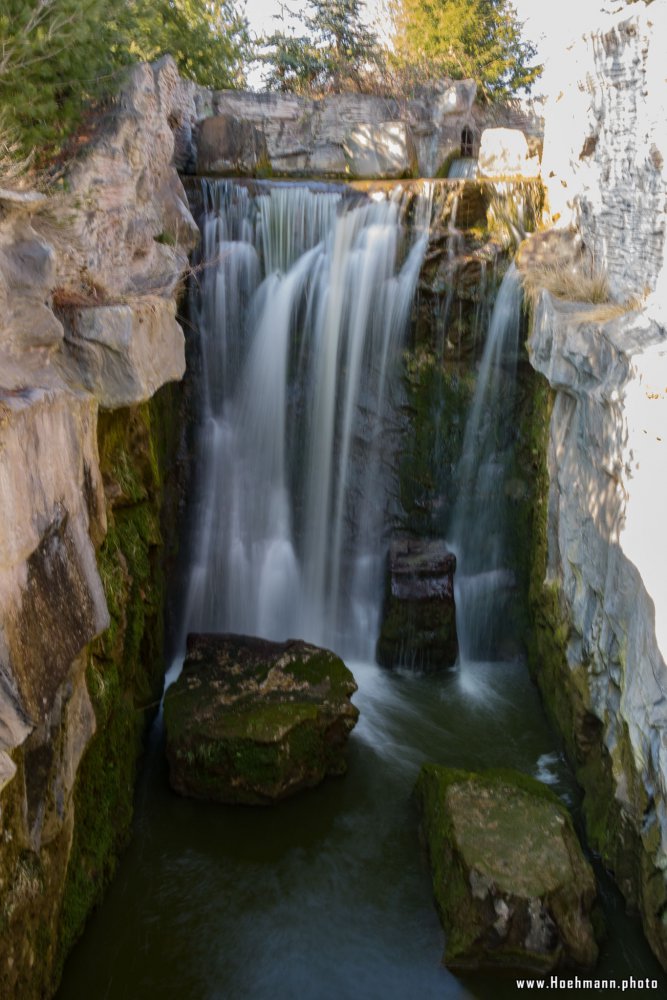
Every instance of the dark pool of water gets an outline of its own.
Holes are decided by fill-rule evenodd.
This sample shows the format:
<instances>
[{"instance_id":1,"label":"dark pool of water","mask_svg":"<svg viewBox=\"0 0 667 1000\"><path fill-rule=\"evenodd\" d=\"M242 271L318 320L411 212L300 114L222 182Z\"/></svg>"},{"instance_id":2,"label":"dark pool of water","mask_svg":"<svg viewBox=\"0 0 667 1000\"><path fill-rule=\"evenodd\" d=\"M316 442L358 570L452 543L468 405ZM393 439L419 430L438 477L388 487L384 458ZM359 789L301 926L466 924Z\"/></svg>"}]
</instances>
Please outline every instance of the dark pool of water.
<instances>
[{"instance_id":1,"label":"dark pool of water","mask_svg":"<svg viewBox=\"0 0 667 1000\"><path fill-rule=\"evenodd\" d=\"M517 997L514 980L488 976L455 977L442 966L443 936L433 905L429 871L419 842L417 817L411 794L421 764L427 760L470 769L488 766L515 767L545 779L577 811L577 792L523 664L479 664L440 677L399 674L360 662L351 665L359 684L360 721L351 739L348 775L271 808L227 807L199 803L178 797L169 790L159 725L155 728L139 788L134 838L106 898L68 962L57 1000L151 1000L159 998L186 1000L348 1000L437 1000ZM627 918L615 889L603 878L602 892L609 928L596 976L622 979L631 976L658 979L664 991L667 981L644 941L637 921Z\"/></svg>"}]
</instances>

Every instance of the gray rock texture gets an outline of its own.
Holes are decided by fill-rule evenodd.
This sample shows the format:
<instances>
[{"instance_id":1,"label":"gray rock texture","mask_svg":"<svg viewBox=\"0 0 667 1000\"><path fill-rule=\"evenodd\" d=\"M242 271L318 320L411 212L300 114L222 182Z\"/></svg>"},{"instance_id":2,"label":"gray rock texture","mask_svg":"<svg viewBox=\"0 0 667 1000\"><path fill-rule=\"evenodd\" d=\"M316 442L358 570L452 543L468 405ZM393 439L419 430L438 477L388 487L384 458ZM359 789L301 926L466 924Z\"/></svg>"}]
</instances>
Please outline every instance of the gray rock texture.
<instances>
[{"instance_id":1,"label":"gray rock texture","mask_svg":"<svg viewBox=\"0 0 667 1000\"><path fill-rule=\"evenodd\" d=\"M107 532L107 506L98 450L98 411L142 403L167 381L180 378L184 370L184 338L175 318L177 289L198 233L173 161L192 156L191 125L201 107L201 95L179 80L172 59L138 67L132 72L116 106L67 175L67 193L50 196L23 190L0 190L0 694L0 803L4 835L0 844L1 903L0 992L4 996L50 996L58 919L75 824L73 794L80 762L95 730L96 720L86 681L90 642L106 630L110 619L96 554ZM49 943L38 956L33 949L36 937Z\"/></svg>"},{"instance_id":2,"label":"gray rock texture","mask_svg":"<svg viewBox=\"0 0 667 1000\"><path fill-rule=\"evenodd\" d=\"M641 907L649 940L664 962L667 952L667 937L660 914L667 898L667 602L663 476L667 455L667 342L664 331L643 312L606 319L606 307L559 302L543 291L537 308L528 348L533 366L544 374L556 394L549 429L547 525L548 557L545 587L557 589L567 627L564 644L565 663L559 685L573 705L574 754L582 768L590 837L614 870L625 894Z\"/></svg>"},{"instance_id":3,"label":"gray rock texture","mask_svg":"<svg viewBox=\"0 0 667 1000\"><path fill-rule=\"evenodd\" d=\"M226 115L256 128L265 136L272 171L275 175L366 178L412 176L433 177L443 165L460 154L463 128L471 129L476 152L484 127L501 124L524 130L527 134L541 137L541 123L537 115L511 107L483 109L474 104L476 86L473 80L448 81L426 88L413 98L359 94L338 94L315 100L290 94L231 91L216 92L200 100L200 107L206 107L209 99L215 115ZM192 159L198 170L205 173L207 160L193 150Z\"/></svg>"},{"instance_id":4,"label":"gray rock texture","mask_svg":"<svg viewBox=\"0 0 667 1000\"><path fill-rule=\"evenodd\" d=\"M239 176L255 176L270 167L265 137L255 125L245 119L239 118L229 114L223 114L204 119L201 124L198 133L198 147L197 168L199 173Z\"/></svg>"},{"instance_id":5,"label":"gray rock texture","mask_svg":"<svg viewBox=\"0 0 667 1000\"><path fill-rule=\"evenodd\" d=\"M560 83L545 112L546 123L542 174L548 190L552 213L561 225L577 225L599 268L608 272L612 296L619 301L655 288L666 257L667 219L667 84L664 71L664 39L667 35L667 8L660 2L647 6L640 2L627 7L576 39L559 61ZM663 299L667 285L663 274Z\"/></svg>"},{"instance_id":6,"label":"gray rock texture","mask_svg":"<svg viewBox=\"0 0 667 1000\"><path fill-rule=\"evenodd\" d=\"M538 678L562 730L586 794L584 806L589 838L608 864L627 898L640 908L647 936L658 957L667 966L667 686L667 549L663 527L667 429L667 176L664 160L667 143L667 95L662 40L667 32L667 7L654 3L628 5L576 40L562 61L563 87L547 108L543 171L552 213L560 227L578 226L577 239L608 280L610 297L626 307L563 302L543 291L537 303L529 346L532 365L545 376L554 394L548 441L546 516L546 570L538 614L559 652L536 663Z\"/></svg>"}]
</instances>

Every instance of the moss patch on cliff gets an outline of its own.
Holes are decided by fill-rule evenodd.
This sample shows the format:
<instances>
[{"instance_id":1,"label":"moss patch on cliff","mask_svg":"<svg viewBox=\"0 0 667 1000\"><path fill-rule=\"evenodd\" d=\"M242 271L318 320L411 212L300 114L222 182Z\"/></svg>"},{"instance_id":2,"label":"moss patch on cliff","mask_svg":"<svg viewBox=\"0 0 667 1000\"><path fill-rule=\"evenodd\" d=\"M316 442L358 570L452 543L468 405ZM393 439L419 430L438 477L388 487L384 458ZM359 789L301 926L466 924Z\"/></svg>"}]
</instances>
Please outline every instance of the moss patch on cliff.
<instances>
[{"instance_id":1,"label":"moss patch on cliff","mask_svg":"<svg viewBox=\"0 0 667 1000\"><path fill-rule=\"evenodd\" d=\"M443 534L457 493L456 468L460 456L465 428L465 418L474 390L474 375L470 370L459 366L444 365L432 351L423 348L406 355L404 377L406 394L405 415L407 419L407 428L399 465L399 498L402 510L400 528L411 533L425 537Z\"/></svg>"},{"instance_id":2,"label":"moss patch on cliff","mask_svg":"<svg viewBox=\"0 0 667 1000\"><path fill-rule=\"evenodd\" d=\"M164 581L161 518L165 474L171 434L176 433L175 417L164 419L175 407L165 406L162 397L172 391L168 387L147 404L130 409L100 414L98 429L99 452L107 502L108 532L97 556L110 614L111 626L89 649L86 680L96 716L97 730L80 765L75 790L75 828L59 923L57 973L61 970L65 956L81 932L91 908L98 904L115 869L117 858L130 834L137 763L141 751L143 735L158 703L164 679L163 637Z\"/></svg>"}]
</instances>

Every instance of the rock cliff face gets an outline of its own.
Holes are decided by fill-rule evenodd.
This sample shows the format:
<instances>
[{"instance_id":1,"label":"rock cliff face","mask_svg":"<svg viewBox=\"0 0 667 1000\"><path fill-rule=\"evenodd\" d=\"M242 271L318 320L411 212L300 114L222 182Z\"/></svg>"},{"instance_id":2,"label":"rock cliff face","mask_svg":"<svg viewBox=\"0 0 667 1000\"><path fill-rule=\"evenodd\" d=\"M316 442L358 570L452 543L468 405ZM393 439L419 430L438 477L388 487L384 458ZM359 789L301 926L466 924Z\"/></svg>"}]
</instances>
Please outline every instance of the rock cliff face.
<instances>
[{"instance_id":1,"label":"rock cliff face","mask_svg":"<svg viewBox=\"0 0 667 1000\"><path fill-rule=\"evenodd\" d=\"M667 256L667 91L662 40L667 36L667 10L663 3L635 3L607 19L600 28L580 36L559 61L562 83L547 107L542 175L548 190L552 210L560 225L577 225L599 268L608 271L612 296L619 301L656 288L662 271L662 295L667 291L664 267Z\"/></svg>"},{"instance_id":2,"label":"rock cliff face","mask_svg":"<svg viewBox=\"0 0 667 1000\"><path fill-rule=\"evenodd\" d=\"M561 302L543 292L536 308L529 346L533 366L548 379L553 407L548 425L542 530L533 579L533 603L539 627L534 659L537 677L567 742L585 792L584 808L590 840L612 870L628 900L640 908L649 941L663 963L667 965L667 599L663 496L667 418L667 328L664 321L666 201L665 73L657 70L658 44L666 25L664 4L626 10L574 47L579 66L547 121L544 162L553 210L559 206L565 220L577 222L584 242L608 273L612 295L621 301L647 287L655 290L638 311Z\"/></svg>"},{"instance_id":3,"label":"rock cliff face","mask_svg":"<svg viewBox=\"0 0 667 1000\"><path fill-rule=\"evenodd\" d=\"M198 92L198 109L211 108L215 117L243 124L247 133L258 134L265 140L269 159L263 168L278 176L301 176L361 179L445 176L450 160L462 155L462 131L468 132L475 154L478 149L483 129L500 124L523 129L533 142L541 141L541 120L536 115L507 107L483 109L474 104L476 86L473 80L444 82L426 89L413 99L359 94L339 94L316 100L289 94L232 91ZM194 130L191 162L197 173L220 172L215 164L226 158L210 147L211 124L204 121L202 131ZM255 140L244 142L252 151L246 163L230 154L226 159L237 164L234 173L247 174L256 172ZM230 131L221 124L216 131Z\"/></svg>"},{"instance_id":4,"label":"rock cliff face","mask_svg":"<svg viewBox=\"0 0 667 1000\"><path fill-rule=\"evenodd\" d=\"M162 612L151 601L150 559L159 541L156 436L144 404L164 382L180 378L184 370L184 336L175 318L177 288L198 233L172 162L176 138L191 102L170 60L137 68L83 157L67 173L67 193L50 199L33 193L0 192L0 298L3 320L0 349L0 800L3 834L0 849L0 993L28 998L49 993L65 939L76 934L113 854L114 836L97 832L86 842L83 769L88 769L88 793L95 795L93 758L124 701L141 701L136 689L118 679L118 666L143 642L138 674L151 689L148 625L158 632ZM119 780L116 807L131 796L138 712L129 704L133 734L127 772ZM94 845L99 865L74 876L89 880L89 888L73 902L72 868L90 856ZM118 421L98 420L99 409L118 411ZM102 671L105 649L116 673ZM67 917L60 941L52 930ZM115 655L107 648L114 639L119 645Z\"/></svg>"}]
</instances>

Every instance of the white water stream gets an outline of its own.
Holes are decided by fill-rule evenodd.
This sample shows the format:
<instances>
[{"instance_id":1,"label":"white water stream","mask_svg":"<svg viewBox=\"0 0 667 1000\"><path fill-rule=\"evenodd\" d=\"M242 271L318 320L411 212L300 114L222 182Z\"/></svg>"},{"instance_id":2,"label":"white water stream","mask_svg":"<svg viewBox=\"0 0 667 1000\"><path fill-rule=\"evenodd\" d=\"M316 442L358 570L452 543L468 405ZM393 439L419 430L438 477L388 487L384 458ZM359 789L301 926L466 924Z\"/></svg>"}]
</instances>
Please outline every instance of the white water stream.
<instances>
[{"instance_id":1,"label":"white water stream","mask_svg":"<svg viewBox=\"0 0 667 1000\"><path fill-rule=\"evenodd\" d=\"M496 300L479 369L474 397L467 419L462 454L459 465L459 490L449 532L449 542L457 557L455 588L460 664L465 672L472 663L480 673L482 664L504 659L506 653L505 630L510 602L514 599L515 582L508 545L508 509L507 482L512 462L516 435L514 412L522 296L521 284L515 266L511 265L502 281Z\"/></svg>"}]
</instances>

